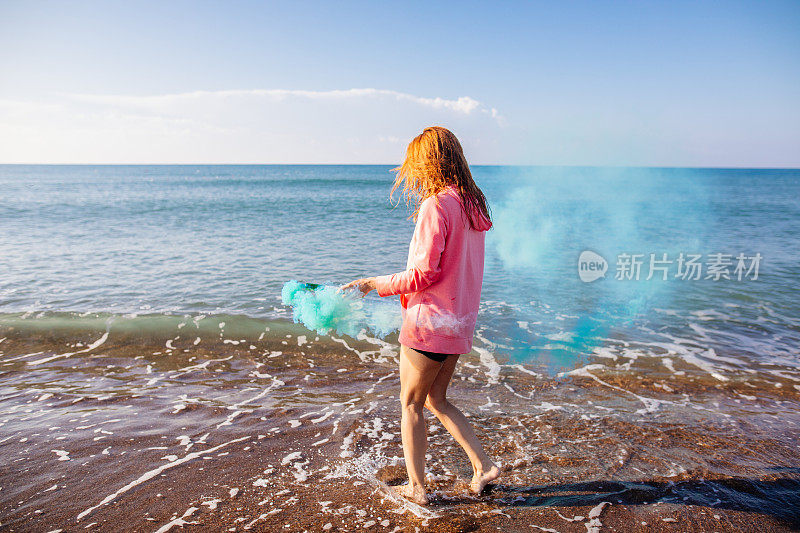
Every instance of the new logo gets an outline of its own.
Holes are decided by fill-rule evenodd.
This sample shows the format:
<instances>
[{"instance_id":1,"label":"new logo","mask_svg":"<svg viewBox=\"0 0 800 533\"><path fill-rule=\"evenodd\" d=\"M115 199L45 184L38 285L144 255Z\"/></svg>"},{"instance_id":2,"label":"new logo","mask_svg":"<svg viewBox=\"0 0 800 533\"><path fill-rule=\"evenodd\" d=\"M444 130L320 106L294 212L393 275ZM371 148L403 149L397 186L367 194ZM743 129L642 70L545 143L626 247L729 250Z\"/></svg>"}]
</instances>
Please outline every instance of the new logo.
<instances>
[{"instance_id":1,"label":"new logo","mask_svg":"<svg viewBox=\"0 0 800 533\"><path fill-rule=\"evenodd\" d=\"M581 281L588 283L604 277L608 267L608 263L603 257L596 253L585 249L580 255L578 261L578 273Z\"/></svg>"}]
</instances>

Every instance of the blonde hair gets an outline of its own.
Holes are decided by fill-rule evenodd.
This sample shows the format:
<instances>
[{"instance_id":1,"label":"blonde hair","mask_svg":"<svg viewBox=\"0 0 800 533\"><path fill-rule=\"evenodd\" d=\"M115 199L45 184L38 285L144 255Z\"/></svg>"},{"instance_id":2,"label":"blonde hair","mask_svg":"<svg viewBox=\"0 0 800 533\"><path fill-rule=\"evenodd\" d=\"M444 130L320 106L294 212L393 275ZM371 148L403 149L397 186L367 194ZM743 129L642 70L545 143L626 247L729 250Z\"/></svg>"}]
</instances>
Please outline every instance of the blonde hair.
<instances>
[{"instance_id":1,"label":"blonde hair","mask_svg":"<svg viewBox=\"0 0 800 533\"><path fill-rule=\"evenodd\" d=\"M446 128L435 126L426 128L409 143L403 165L391 170L397 174L389 197L393 197L395 191L402 186L402 192L407 204L414 207L412 217L416 221L420 206L423 200L440 192L449 186L455 186L458 190L462 206L471 227L477 229L478 221L474 218L478 213L491 220L488 204L484 195L474 181L460 143L454 134Z\"/></svg>"}]
</instances>

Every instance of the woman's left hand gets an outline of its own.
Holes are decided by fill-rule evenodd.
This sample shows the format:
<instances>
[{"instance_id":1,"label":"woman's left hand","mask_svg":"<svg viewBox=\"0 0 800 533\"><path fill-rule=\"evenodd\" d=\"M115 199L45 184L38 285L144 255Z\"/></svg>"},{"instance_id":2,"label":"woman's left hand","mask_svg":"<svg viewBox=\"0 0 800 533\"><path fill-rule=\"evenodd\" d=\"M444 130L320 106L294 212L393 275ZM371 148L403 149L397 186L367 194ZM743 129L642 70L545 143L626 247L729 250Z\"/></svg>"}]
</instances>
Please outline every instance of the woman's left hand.
<instances>
[{"instance_id":1,"label":"woman's left hand","mask_svg":"<svg viewBox=\"0 0 800 533\"><path fill-rule=\"evenodd\" d=\"M355 288L362 292L362 297L371 291L376 289L375 278L362 278L353 281L347 284L340 287L340 290L345 290Z\"/></svg>"}]
</instances>

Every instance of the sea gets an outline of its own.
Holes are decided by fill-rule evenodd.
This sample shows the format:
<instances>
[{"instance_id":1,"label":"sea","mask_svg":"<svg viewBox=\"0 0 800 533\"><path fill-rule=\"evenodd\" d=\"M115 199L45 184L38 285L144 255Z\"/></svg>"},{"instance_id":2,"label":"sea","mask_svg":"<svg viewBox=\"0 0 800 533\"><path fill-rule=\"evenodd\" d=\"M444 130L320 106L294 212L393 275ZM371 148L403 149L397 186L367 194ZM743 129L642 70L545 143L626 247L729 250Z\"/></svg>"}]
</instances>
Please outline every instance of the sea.
<instances>
[{"instance_id":1,"label":"sea","mask_svg":"<svg viewBox=\"0 0 800 533\"><path fill-rule=\"evenodd\" d=\"M770 527L798 527L800 449L800 169L628 168L472 166L473 177L488 199L494 225L487 233L482 299L472 352L462 355L453 384L453 396L483 430L489 451L510 467L503 482L479 507L454 496L447 487L468 476L469 464L444 429L432 422L431 482L441 504L431 512L393 498L386 488L402 461L397 408L397 335L313 330L295 321L280 292L289 280L337 286L355 279L404 271L413 228L412 209L398 193L390 197L394 175L389 165L0 165L0 458L0 523L19 530L92 523L109 527L131 512L137 528L196 520L208 527L282 527L287 512L307 529L385 524L386 529L468 515L481 522L531 520L548 527L587 526L616 506L677 530L688 525L681 509L712 509L717 530L733 530L757 517ZM242 460L267 441L273 446L250 469ZM399 298L365 297L364 306L393 304L400 315ZM213 481L191 463L221 462ZM557 486L583 495L547 496L541 491ZM322 523L298 508L318 509L324 498ZM227 466L221 446L239 461ZM162 503L150 509L145 503L158 494ZM362 480L337 493L343 480ZM606 524L631 517L611 513Z\"/></svg>"}]
</instances>

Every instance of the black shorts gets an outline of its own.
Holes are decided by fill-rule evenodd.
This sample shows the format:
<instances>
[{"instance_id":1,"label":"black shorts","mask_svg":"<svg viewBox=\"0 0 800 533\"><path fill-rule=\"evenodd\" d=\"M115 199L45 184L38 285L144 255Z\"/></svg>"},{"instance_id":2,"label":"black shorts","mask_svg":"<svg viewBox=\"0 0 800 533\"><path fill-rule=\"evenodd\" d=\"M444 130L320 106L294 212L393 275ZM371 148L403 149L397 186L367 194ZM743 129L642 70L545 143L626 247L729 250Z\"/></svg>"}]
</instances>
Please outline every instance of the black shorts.
<instances>
[{"instance_id":1,"label":"black shorts","mask_svg":"<svg viewBox=\"0 0 800 533\"><path fill-rule=\"evenodd\" d=\"M452 354L439 353L415 349L414 350L437 362L444 362L447 357Z\"/></svg>"}]
</instances>

